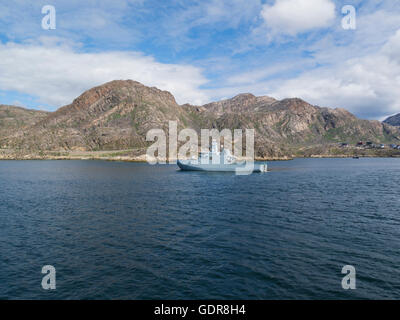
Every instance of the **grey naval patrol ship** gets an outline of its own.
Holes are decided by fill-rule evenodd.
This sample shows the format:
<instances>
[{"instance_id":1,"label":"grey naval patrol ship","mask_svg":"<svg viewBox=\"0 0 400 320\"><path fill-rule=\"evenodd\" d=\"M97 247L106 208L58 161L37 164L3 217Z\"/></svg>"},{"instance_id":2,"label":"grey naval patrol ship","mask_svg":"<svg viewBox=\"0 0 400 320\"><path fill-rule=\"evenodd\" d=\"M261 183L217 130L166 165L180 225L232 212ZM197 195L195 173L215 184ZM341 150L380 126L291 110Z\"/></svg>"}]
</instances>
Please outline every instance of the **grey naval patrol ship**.
<instances>
[{"instance_id":1,"label":"grey naval patrol ship","mask_svg":"<svg viewBox=\"0 0 400 320\"><path fill-rule=\"evenodd\" d=\"M199 157L197 159L193 158L189 160L178 160L177 164L181 170L186 171L202 171L225 172L236 172L236 174L249 174L253 172L267 172L267 163L258 164L253 161L252 162L246 161L239 161L231 154L230 150L222 148L221 152L218 149L218 145L214 139L212 142L211 151L207 152L201 152Z\"/></svg>"}]
</instances>

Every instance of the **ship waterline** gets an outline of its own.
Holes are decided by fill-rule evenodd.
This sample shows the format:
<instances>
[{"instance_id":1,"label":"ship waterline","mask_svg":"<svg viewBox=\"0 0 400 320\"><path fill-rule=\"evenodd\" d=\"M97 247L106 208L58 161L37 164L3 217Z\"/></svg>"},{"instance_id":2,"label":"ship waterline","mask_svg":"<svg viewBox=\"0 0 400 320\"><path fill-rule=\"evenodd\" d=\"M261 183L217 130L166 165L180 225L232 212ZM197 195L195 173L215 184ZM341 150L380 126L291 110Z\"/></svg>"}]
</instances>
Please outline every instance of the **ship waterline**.
<instances>
[{"instance_id":1,"label":"ship waterline","mask_svg":"<svg viewBox=\"0 0 400 320\"><path fill-rule=\"evenodd\" d=\"M267 172L267 164L260 164L252 162L246 161L238 163L230 164L219 163L215 164L211 163L208 164L196 163L190 160L178 160L177 164L181 170L186 171L199 171L222 172L231 172L242 173L263 172Z\"/></svg>"},{"instance_id":2,"label":"ship waterline","mask_svg":"<svg viewBox=\"0 0 400 320\"><path fill-rule=\"evenodd\" d=\"M266 162L262 164L256 164L254 160L238 161L236 157L232 155L229 149L225 149L222 145L222 149L220 152L218 143L213 139L210 152L201 152L198 158L187 160L178 160L177 164L181 170L188 171L200 171L223 172L234 172L237 174L250 174L254 172L267 172L267 166Z\"/></svg>"}]
</instances>

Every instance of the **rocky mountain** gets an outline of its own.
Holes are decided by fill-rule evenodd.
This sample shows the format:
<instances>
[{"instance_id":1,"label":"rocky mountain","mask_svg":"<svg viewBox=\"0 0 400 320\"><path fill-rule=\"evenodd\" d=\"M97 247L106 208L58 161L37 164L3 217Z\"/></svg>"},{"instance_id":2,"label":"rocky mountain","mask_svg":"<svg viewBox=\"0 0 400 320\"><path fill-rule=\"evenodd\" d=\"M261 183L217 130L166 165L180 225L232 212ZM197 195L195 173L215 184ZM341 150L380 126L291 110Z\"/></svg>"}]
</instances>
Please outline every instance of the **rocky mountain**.
<instances>
[{"instance_id":1,"label":"rocky mountain","mask_svg":"<svg viewBox=\"0 0 400 320\"><path fill-rule=\"evenodd\" d=\"M256 97L250 94L241 94L231 99L213 103L203 106L205 114L210 118L215 115L216 128L254 128L256 133L256 149L259 156L308 155L324 152L331 146L341 142L354 144L360 141L372 141L379 143L400 142L400 130L389 125L376 121L360 120L344 109L331 109L314 106L298 98L286 99L279 101L269 97Z\"/></svg>"},{"instance_id":2,"label":"rocky mountain","mask_svg":"<svg viewBox=\"0 0 400 320\"><path fill-rule=\"evenodd\" d=\"M49 113L44 111L30 110L23 108L14 106L4 105L0 105L0 147L1 145L1 138L10 135L14 134L18 132L22 132L36 123L47 117Z\"/></svg>"},{"instance_id":3,"label":"rocky mountain","mask_svg":"<svg viewBox=\"0 0 400 320\"><path fill-rule=\"evenodd\" d=\"M63 107L52 113L34 112L22 109L21 116L8 117L8 127L14 122L14 130L8 130L0 121L0 145L10 150L22 150L27 152L50 151L65 151L76 150L87 151L133 149L142 148L142 154L149 143L145 141L146 133L153 128L161 128L167 132L168 120L177 120L179 128L193 128L199 131L202 128L231 129L255 128L256 154L261 157L301 156L314 154L329 153L330 148L340 142L354 143L358 141L373 141L377 143L400 143L400 129L378 121L360 120L344 109L331 109L314 106L300 99L285 99L280 101L269 97L257 97L251 94L241 94L230 99L211 103L202 106L178 105L173 96L169 92L146 86L131 80L116 80L86 91L69 105Z\"/></svg>"},{"instance_id":4,"label":"rocky mountain","mask_svg":"<svg viewBox=\"0 0 400 320\"><path fill-rule=\"evenodd\" d=\"M385 120L383 122L393 126L400 126L400 113L398 114L397 114L393 116L389 117Z\"/></svg>"},{"instance_id":5,"label":"rocky mountain","mask_svg":"<svg viewBox=\"0 0 400 320\"><path fill-rule=\"evenodd\" d=\"M178 106L174 98L169 92L147 87L135 81L128 80L126 81L113 81L86 91L69 105L62 107L34 124L27 130L22 130L7 137L8 148L26 148L31 151L40 150L114 150L127 148L142 147L146 145L145 140L146 132L152 128L167 128L169 119L177 120L186 125L191 125L185 111Z\"/></svg>"}]
</instances>

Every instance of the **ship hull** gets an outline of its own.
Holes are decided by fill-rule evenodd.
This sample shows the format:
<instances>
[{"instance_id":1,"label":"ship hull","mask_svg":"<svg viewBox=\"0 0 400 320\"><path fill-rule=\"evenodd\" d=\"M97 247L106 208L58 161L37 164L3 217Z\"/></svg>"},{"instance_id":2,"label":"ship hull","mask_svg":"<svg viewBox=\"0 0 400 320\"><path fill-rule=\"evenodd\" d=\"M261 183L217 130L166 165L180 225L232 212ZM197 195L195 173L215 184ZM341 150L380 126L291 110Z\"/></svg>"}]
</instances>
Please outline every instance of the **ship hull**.
<instances>
[{"instance_id":1,"label":"ship hull","mask_svg":"<svg viewBox=\"0 0 400 320\"><path fill-rule=\"evenodd\" d=\"M181 170L186 171L196 171L219 172L249 172L247 171L254 172L266 172L267 168L265 164L259 164L253 163L253 167L246 167L246 163L228 164L195 164L188 161L183 161L177 160L177 164Z\"/></svg>"}]
</instances>

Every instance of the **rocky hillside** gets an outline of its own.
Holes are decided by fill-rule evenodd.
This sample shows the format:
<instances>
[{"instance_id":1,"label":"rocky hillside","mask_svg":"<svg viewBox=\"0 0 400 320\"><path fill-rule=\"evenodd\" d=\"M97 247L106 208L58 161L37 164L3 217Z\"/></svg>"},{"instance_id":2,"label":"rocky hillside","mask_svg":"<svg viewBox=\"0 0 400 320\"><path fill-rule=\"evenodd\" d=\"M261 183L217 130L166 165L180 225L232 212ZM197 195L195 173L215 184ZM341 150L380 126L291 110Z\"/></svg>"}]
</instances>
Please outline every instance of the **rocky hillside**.
<instances>
[{"instance_id":1,"label":"rocky hillside","mask_svg":"<svg viewBox=\"0 0 400 320\"><path fill-rule=\"evenodd\" d=\"M2 145L2 138L14 134L18 132L23 132L32 126L36 123L47 117L50 114L47 112L34 110L30 110L19 107L0 104L0 148Z\"/></svg>"},{"instance_id":2,"label":"rocky hillside","mask_svg":"<svg viewBox=\"0 0 400 320\"><path fill-rule=\"evenodd\" d=\"M307 155L329 152L329 148L343 142L354 144L360 141L372 141L379 143L400 142L400 130L389 125L376 121L360 120L344 109L330 109L311 105L298 98L286 99L279 101L269 97L256 97L250 94L242 94L230 99L205 105L200 111L207 118L212 119L218 128L254 128L256 132L256 149L259 156Z\"/></svg>"},{"instance_id":3,"label":"rocky hillside","mask_svg":"<svg viewBox=\"0 0 400 320\"><path fill-rule=\"evenodd\" d=\"M386 123L393 126L400 126L400 112L399 114L389 117L385 120L384 119L384 123Z\"/></svg>"},{"instance_id":4,"label":"rocky hillside","mask_svg":"<svg viewBox=\"0 0 400 320\"><path fill-rule=\"evenodd\" d=\"M338 142L355 143L359 141L373 141L377 143L400 143L400 129L378 121L361 120L343 109L329 109L311 105L300 99L287 99L279 101L269 97L257 97L251 94L241 94L233 98L200 106L186 105L179 106L172 95L168 92L146 86L131 80L116 80L91 89L85 92L69 105L63 107L52 113L34 112L22 109L20 117L15 116L13 122L8 118L8 127L14 122L14 130L8 130L0 121L0 145L8 149L28 152L49 151L76 151L117 150L139 148L145 149L148 144L145 140L146 132L153 128L167 129L169 120L177 120L179 128L189 127L198 130L202 128L232 129L241 128L254 128L256 133L256 151L258 156L265 157L298 156L330 153L331 148L337 146Z\"/></svg>"},{"instance_id":5,"label":"rocky hillside","mask_svg":"<svg viewBox=\"0 0 400 320\"><path fill-rule=\"evenodd\" d=\"M25 148L31 151L38 150L112 150L146 146L145 140L146 132L152 128L167 128L169 119L178 120L181 124L190 125L185 111L178 106L174 98L169 92L147 87L137 82L129 80L127 81L113 81L86 91L69 105L65 106L50 114L45 118L31 126L28 130L23 130L7 137L9 148Z\"/></svg>"}]
</instances>

